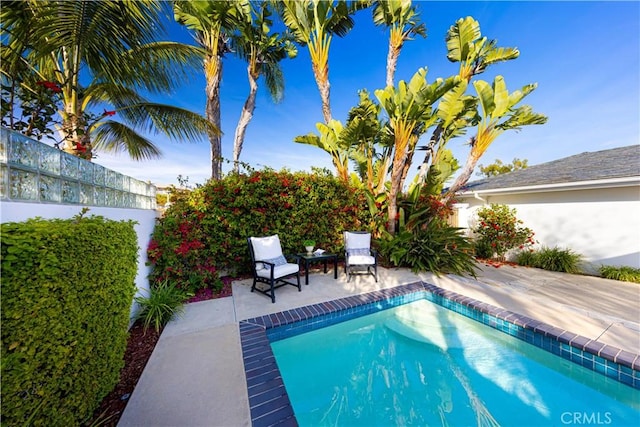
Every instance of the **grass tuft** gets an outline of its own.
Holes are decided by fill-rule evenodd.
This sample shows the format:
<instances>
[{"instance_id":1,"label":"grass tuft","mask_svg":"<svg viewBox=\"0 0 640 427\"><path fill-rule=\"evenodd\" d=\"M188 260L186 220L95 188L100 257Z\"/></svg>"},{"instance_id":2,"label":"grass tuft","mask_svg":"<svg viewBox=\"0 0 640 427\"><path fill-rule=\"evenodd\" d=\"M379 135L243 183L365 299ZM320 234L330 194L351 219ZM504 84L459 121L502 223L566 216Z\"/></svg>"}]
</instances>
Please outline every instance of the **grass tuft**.
<instances>
[{"instance_id":1,"label":"grass tuft","mask_svg":"<svg viewBox=\"0 0 640 427\"><path fill-rule=\"evenodd\" d=\"M563 249L556 247L552 248L544 247L536 251L524 251L519 253L516 258L517 264L527 266L544 269L550 271L562 272L567 273L576 274L581 272L579 266L582 259L581 255L569 249Z\"/></svg>"},{"instance_id":2,"label":"grass tuft","mask_svg":"<svg viewBox=\"0 0 640 427\"><path fill-rule=\"evenodd\" d=\"M638 283L640 283L640 269L627 266L610 266L602 265L599 270L601 276L608 279Z\"/></svg>"}]
</instances>

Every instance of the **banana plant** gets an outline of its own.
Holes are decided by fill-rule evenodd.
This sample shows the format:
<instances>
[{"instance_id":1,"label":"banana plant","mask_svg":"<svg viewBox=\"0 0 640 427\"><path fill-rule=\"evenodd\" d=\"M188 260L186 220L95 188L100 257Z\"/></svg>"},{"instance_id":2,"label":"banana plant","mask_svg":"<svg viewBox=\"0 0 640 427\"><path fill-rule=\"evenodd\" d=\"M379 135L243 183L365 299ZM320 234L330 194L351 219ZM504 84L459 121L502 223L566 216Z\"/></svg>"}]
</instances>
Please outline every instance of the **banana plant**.
<instances>
[{"instance_id":1,"label":"banana plant","mask_svg":"<svg viewBox=\"0 0 640 427\"><path fill-rule=\"evenodd\" d=\"M471 15L456 21L449 29L446 36L447 57L450 62L460 62L458 76L467 83L475 76L484 72L488 66L500 62L516 59L519 55L519 49L511 47L497 47L497 40L482 36L479 23ZM447 142L453 137L462 135L468 126L475 126L477 119L475 113L475 101L472 97L465 94L467 87L457 86L455 93L448 94L440 108L441 120L435 128L428 143L419 149L426 151L419 175L421 183L427 180L433 181L433 177L427 179L426 174L435 170L429 167L429 163L434 164L437 151L445 149ZM445 118L449 118L450 122L445 122Z\"/></svg>"},{"instance_id":2,"label":"banana plant","mask_svg":"<svg viewBox=\"0 0 640 427\"><path fill-rule=\"evenodd\" d=\"M438 125L434 131L429 142L426 146L417 148L420 150L429 150L426 154L417 176L417 182L434 187L434 191L441 187L458 166L456 161L447 152L451 153L446 147L447 142L454 137L465 135L468 126L474 126L479 119L476 111L477 99L466 93L468 85L467 80L460 80L458 85L445 94L439 102L436 114L439 120Z\"/></svg>"},{"instance_id":3,"label":"banana plant","mask_svg":"<svg viewBox=\"0 0 640 427\"><path fill-rule=\"evenodd\" d=\"M499 62L515 59L519 56L519 50L516 48L506 47L496 47L497 40L488 40L487 37L481 37L480 25L473 17L469 16L458 20L450 28L445 39L448 53L447 58L452 62L460 62L459 75L462 79L470 81L472 77L485 71L489 65Z\"/></svg>"},{"instance_id":4,"label":"banana plant","mask_svg":"<svg viewBox=\"0 0 640 427\"><path fill-rule=\"evenodd\" d=\"M388 197L388 217L387 230L394 235L397 211L397 198L400 193L410 165L419 137L427 131L437 120L435 105L447 92L459 84L460 80L457 76L444 80L439 78L429 85L426 78L427 68L420 68L414 75L409 82L400 81L397 88L391 86L375 91L375 95L389 119L387 126L389 133L394 137L391 170L390 187Z\"/></svg>"},{"instance_id":5,"label":"banana plant","mask_svg":"<svg viewBox=\"0 0 640 427\"><path fill-rule=\"evenodd\" d=\"M350 157L354 163L361 183L364 183L365 187L374 197L383 192L385 180L393 146L388 134L384 128L384 124L379 118L381 107L370 99L368 90L359 91L360 103L349 111L347 120L343 134L343 138L347 144L353 148L350 152ZM380 152L375 148L380 147Z\"/></svg>"},{"instance_id":6,"label":"banana plant","mask_svg":"<svg viewBox=\"0 0 640 427\"><path fill-rule=\"evenodd\" d=\"M492 85L482 80L474 81L473 85L478 95L478 99L481 109L478 113L480 119L477 124L476 133L469 141L471 150L463 170L454 183L447 191L444 198L448 201L468 181L478 161L495 139L507 130L520 130L523 126L547 123L547 119L545 115L533 112L532 107L528 105L517 106L522 100L536 88L537 84L524 85L522 89L509 93L502 76L496 76Z\"/></svg>"},{"instance_id":7,"label":"banana plant","mask_svg":"<svg viewBox=\"0 0 640 427\"><path fill-rule=\"evenodd\" d=\"M342 135L344 128L340 121L333 119L327 124L319 122L315 125L320 135L310 134L295 137L294 142L311 145L319 148L330 154L333 163L336 169L338 177L344 182L348 182L349 178L349 171L348 167L349 157L349 149L348 144L344 142Z\"/></svg>"}]
</instances>

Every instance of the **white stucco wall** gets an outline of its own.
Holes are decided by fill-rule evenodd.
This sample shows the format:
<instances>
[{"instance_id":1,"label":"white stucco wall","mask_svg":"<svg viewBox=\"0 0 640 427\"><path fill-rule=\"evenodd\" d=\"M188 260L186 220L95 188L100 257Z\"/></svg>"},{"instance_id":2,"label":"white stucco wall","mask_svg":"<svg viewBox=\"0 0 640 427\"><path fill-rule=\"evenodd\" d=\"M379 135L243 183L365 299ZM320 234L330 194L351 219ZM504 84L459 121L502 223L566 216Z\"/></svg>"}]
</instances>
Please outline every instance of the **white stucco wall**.
<instances>
[{"instance_id":1,"label":"white stucco wall","mask_svg":"<svg viewBox=\"0 0 640 427\"><path fill-rule=\"evenodd\" d=\"M146 265L147 259L146 251L155 225L156 214L155 210L98 207L91 207L87 215L103 216L108 219L119 221L124 220L132 220L138 222L134 226L138 239L138 271L135 279L135 283L138 290L136 295L148 295L149 286L148 277L151 268ZM30 218L39 217L46 219L67 219L79 214L83 206L75 205L65 205L3 201L0 204L0 222L22 222ZM131 308L130 315L132 319L137 311L137 306L134 302Z\"/></svg>"},{"instance_id":2,"label":"white stucco wall","mask_svg":"<svg viewBox=\"0 0 640 427\"><path fill-rule=\"evenodd\" d=\"M473 227L476 219L475 212L480 206L493 203L508 205L517 210L517 217L523 221L525 226L533 230L540 246L568 248L583 255L585 261L583 268L589 272L594 272L602 265L640 267L640 187L635 186L628 187L564 191L542 192L507 195L479 195L485 202L472 197L459 198L460 202L469 203L468 211L458 217L462 219L466 215L467 220L458 224L463 227Z\"/></svg>"}]
</instances>

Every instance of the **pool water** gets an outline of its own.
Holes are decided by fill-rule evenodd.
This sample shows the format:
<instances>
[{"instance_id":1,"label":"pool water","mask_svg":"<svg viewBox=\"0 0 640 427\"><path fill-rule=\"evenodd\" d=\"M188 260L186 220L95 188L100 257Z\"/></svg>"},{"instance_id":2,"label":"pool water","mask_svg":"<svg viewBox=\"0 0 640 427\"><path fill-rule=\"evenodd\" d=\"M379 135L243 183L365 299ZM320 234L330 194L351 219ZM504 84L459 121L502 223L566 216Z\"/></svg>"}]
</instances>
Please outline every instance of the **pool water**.
<instances>
[{"instance_id":1,"label":"pool water","mask_svg":"<svg viewBox=\"0 0 640 427\"><path fill-rule=\"evenodd\" d=\"M425 300L415 302L274 342L272 348L298 422L302 426L387 426L392 425L507 426L572 425L577 424L640 425L640 391L571 362Z\"/></svg>"}]
</instances>

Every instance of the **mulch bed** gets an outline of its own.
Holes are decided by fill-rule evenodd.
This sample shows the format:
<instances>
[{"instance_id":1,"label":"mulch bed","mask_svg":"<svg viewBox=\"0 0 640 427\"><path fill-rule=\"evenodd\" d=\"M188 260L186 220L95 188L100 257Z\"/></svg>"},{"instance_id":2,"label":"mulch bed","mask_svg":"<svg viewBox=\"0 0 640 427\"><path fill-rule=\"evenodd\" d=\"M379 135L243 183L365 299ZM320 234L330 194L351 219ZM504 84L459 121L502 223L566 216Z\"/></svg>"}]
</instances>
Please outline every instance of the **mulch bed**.
<instances>
[{"instance_id":1,"label":"mulch bed","mask_svg":"<svg viewBox=\"0 0 640 427\"><path fill-rule=\"evenodd\" d=\"M136 322L129 331L127 346L124 357L125 365L121 371L119 382L111 392L104 398L92 417L85 425L89 426L96 425L111 427L115 427L119 420L156 345L162 331L157 332L151 327L145 332L141 322ZM201 290L186 302L190 303L231 296L232 292L231 281L237 279L225 277L223 281L223 288L219 293L215 293L210 289Z\"/></svg>"}]
</instances>

